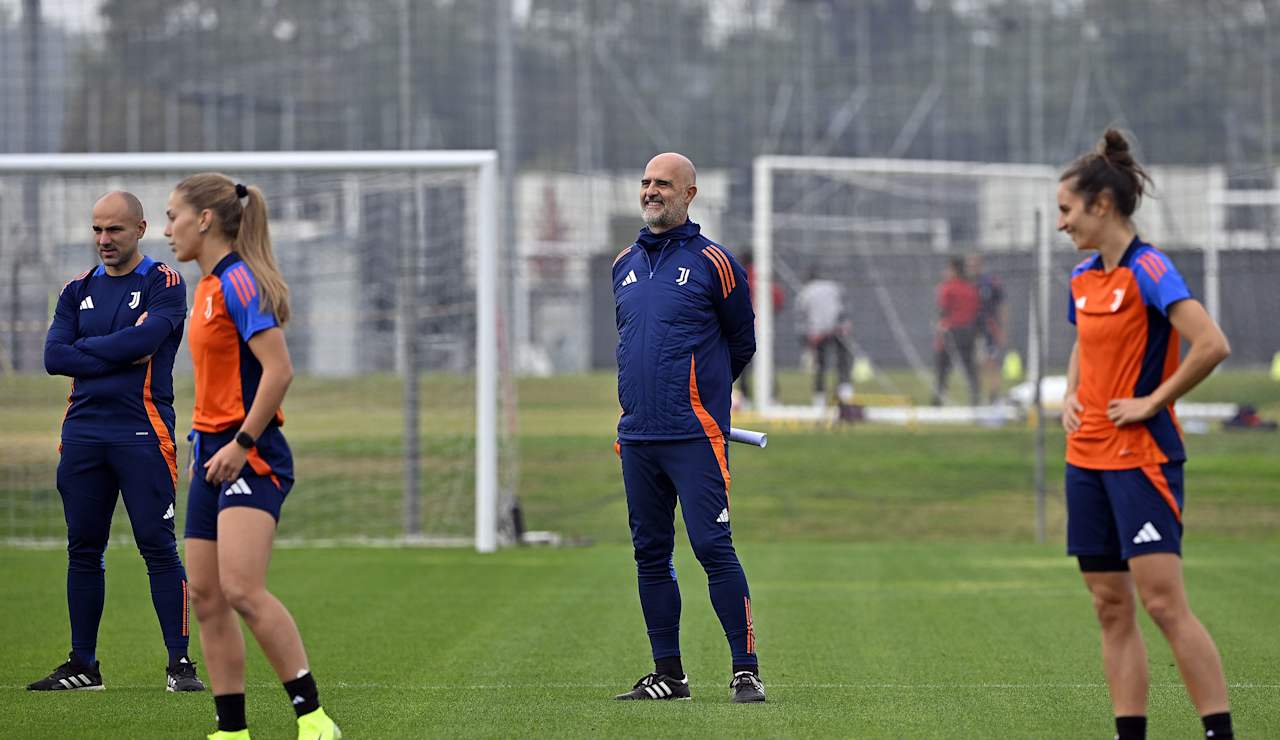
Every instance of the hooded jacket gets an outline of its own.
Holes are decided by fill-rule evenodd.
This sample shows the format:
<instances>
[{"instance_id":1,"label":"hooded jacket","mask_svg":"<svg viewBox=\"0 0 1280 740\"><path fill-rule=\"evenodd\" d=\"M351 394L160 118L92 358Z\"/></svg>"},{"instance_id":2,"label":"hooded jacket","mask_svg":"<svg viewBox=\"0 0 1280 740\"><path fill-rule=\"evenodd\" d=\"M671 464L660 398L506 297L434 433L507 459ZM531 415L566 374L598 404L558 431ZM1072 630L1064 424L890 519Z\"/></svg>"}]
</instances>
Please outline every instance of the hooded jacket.
<instances>
[{"instance_id":1,"label":"hooded jacket","mask_svg":"<svg viewBox=\"0 0 1280 740\"><path fill-rule=\"evenodd\" d=\"M731 386L755 353L754 317L745 270L727 250L703 236L697 223L688 222L657 235L644 228L635 243L620 252L613 262L612 277L619 340L616 353L618 365L618 398L623 411L617 428L620 441L665 441L726 436L730 426Z\"/></svg>"}]
</instances>

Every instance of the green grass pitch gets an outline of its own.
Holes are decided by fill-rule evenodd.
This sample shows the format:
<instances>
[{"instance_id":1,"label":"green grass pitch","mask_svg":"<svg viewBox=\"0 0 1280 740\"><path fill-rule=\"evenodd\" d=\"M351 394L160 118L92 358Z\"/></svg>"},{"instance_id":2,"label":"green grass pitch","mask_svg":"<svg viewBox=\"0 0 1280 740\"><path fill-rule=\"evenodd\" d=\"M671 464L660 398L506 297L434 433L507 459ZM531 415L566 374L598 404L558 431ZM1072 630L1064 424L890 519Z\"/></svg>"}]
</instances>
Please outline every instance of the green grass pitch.
<instances>
[{"instance_id":1,"label":"green grass pitch","mask_svg":"<svg viewBox=\"0 0 1280 740\"><path fill-rule=\"evenodd\" d=\"M694 702L616 703L610 699L651 667L636 591L618 469L610 447L615 409L607 375L522 382L520 429L521 494L531 528L552 529L590 545L559 549L517 548L484 557L461 549L280 548L273 559L270 584L299 620L326 707L350 737L776 737L1047 738L1111 737L1112 729L1092 609L1074 564L1062 554L1061 435L1050 434L1049 543L1034 545L1030 434L1024 429L772 428L768 450L732 449L734 535L751 585L768 704L742 707L728 703L728 651L707 599L705 578L683 539L675 556L684 600L683 645ZM141 560L130 546L108 550L108 599L98 646L107 691L48 695L22 689L62 660L67 648L64 553L0 547L0 738L195 738L214 729L210 695L164 692L164 657ZM1280 434L1189 434L1186 574L1192 604L1222 651L1240 737L1280 737ZM395 380L374 378L357 393L338 381L299 379L286 406L303 476L283 516L307 517L306 460L340 459L353 470L395 469L399 458L378 452L398 431ZM0 433L0 489L33 465L48 465L47 440L64 386L41 379L0 379L6 422ZM1150 737L1198 737L1199 725L1164 640L1143 616L1151 666ZM250 637L248 713L255 738L293 737L292 711ZM1273 418L1280 409L1280 386L1257 374L1220 374L1196 394L1203 400L1252 401ZM783 390L804 398L803 378L788 377ZM350 413L388 420L334 424ZM358 493L354 477L339 487Z\"/></svg>"}]
</instances>

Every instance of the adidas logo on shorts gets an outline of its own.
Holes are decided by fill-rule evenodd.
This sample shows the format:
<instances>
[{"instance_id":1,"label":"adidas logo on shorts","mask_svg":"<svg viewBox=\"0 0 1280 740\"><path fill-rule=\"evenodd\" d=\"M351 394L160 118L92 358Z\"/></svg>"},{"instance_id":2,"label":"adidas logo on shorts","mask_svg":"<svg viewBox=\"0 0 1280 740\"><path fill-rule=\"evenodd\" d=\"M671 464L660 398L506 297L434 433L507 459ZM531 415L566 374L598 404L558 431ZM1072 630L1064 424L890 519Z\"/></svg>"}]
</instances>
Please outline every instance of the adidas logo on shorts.
<instances>
[{"instance_id":1,"label":"adidas logo on shorts","mask_svg":"<svg viewBox=\"0 0 1280 740\"><path fill-rule=\"evenodd\" d=\"M234 483L230 484L226 490L224 495L228 496L237 495L251 495L252 493L250 488L243 478L238 478Z\"/></svg>"},{"instance_id":2,"label":"adidas logo on shorts","mask_svg":"<svg viewBox=\"0 0 1280 740\"><path fill-rule=\"evenodd\" d=\"M1134 544L1143 544L1161 541L1163 538L1150 521L1147 521L1142 527L1137 534L1132 540Z\"/></svg>"}]
</instances>

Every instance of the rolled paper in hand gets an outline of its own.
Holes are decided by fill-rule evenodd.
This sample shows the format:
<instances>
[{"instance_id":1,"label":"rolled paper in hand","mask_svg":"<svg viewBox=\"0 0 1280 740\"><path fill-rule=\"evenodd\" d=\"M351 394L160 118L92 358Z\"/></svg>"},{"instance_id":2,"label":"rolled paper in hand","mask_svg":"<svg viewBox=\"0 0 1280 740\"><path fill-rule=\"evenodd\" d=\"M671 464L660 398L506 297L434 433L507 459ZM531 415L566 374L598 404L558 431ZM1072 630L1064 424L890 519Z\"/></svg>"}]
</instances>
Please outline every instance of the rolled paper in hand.
<instances>
[{"instance_id":1,"label":"rolled paper in hand","mask_svg":"<svg viewBox=\"0 0 1280 740\"><path fill-rule=\"evenodd\" d=\"M767 433L760 432L737 428L731 428L729 437L730 441L757 446L761 448L765 448L767 444Z\"/></svg>"}]
</instances>

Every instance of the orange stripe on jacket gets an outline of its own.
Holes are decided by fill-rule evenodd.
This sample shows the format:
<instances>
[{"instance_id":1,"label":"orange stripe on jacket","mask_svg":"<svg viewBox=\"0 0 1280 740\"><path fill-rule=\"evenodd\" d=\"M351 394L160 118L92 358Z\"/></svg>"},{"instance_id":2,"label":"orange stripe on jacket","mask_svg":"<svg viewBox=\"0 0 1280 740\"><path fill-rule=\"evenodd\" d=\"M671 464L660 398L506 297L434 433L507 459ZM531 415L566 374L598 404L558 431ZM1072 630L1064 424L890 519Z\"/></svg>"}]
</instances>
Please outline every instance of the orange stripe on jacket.
<instances>
[{"instance_id":1,"label":"orange stripe on jacket","mask_svg":"<svg viewBox=\"0 0 1280 740\"><path fill-rule=\"evenodd\" d=\"M727 298L729 291L728 281L726 277L722 266L709 250L709 248L704 248L702 252L713 264L718 272L722 288L722 293L723 297Z\"/></svg>"},{"instance_id":2,"label":"orange stripe on jacket","mask_svg":"<svg viewBox=\"0 0 1280 740\"><path fill-rule=\"evenodd\" d=\"M731 293L736 287L736 279L733 274L733 269L726 255L715 245L708 247L723 267L724 273L728 283L728 292Z\"/></svg>"},{"instance_id":3,"label":"orange stripe on jacket","mask_svg":"<svg viewBox=\"0 0 1280 740\"><path fill-rule=\"evenodd\" d=\"M731 478L727 464L726 443L723 434L713 418L701 403L696 380L695 361L691 353L691 360L689 378L689 390L691 406L701 425L710 443L720 469L725 486L726 506L728 501Z\"/></svg>"},{"instance_id":4,"label":"orange stripe on jacket","mask_svg":"<svg viewBox=\"0 0 1280 740\"><path fill-rule=\"evenodd\" d=\"M177 481L176 448L172 438L171 438L154 402L151 389L153 366L153 361L148 361L143 391L143 401L149 421L156 435L160 449L169 469L172 481L176 491Z\"/></svg>"},{"instance_id":5,"label":"orange stripe on jacket","mask_svg":"<svg viewBox=\"0 0 1280 740\"><path fill-rule=\"evenodd\" d=\"M1181 513L1175 497L1161 468L1159 465L1147 465L1140 468L1151 482L1172 510L1177 520L1181 523Z\"/></svg>"},{"instance_id":6,"label":"orange stripe on jacket","mask_svg":"<svg viewBox=\"0 0 1280 740\"><path fill-rule=\"evenodd\" d=\"M617 262L619 261L631 251L633 247L629 245L628 247L620 251L615 257L613 261L613 265L616 266Z\"/></svg>"},{"instance_id":7,"label":"orange stripe on jacket","mask_svg":"<svg viewBox=\"0 0 1280 740\"><path fill-rule=\"evenodd\" d=\"M729 291L732 292L736 287L736 278L733 272L731 263L726 254L716 245L712 244L709 248L718 255L724 266L729 280Z\"/></svg>"},{"instance_id":8,"label":"orange stripe on jacket","mask_svg":"<svg viewBox=\"0 0 1280 740\"><path fill-rule=\"evenodd\" d=\"M61 435L62 428L65 423L65 419L72 404L72 397L74 394L75 383L74 378L71 381L71 389L67 398L67 406L64 410L62 420L59 425L59 434ZM61 454L63 447L60 436L58 451Z\"/></svg>"}]
</instances>

